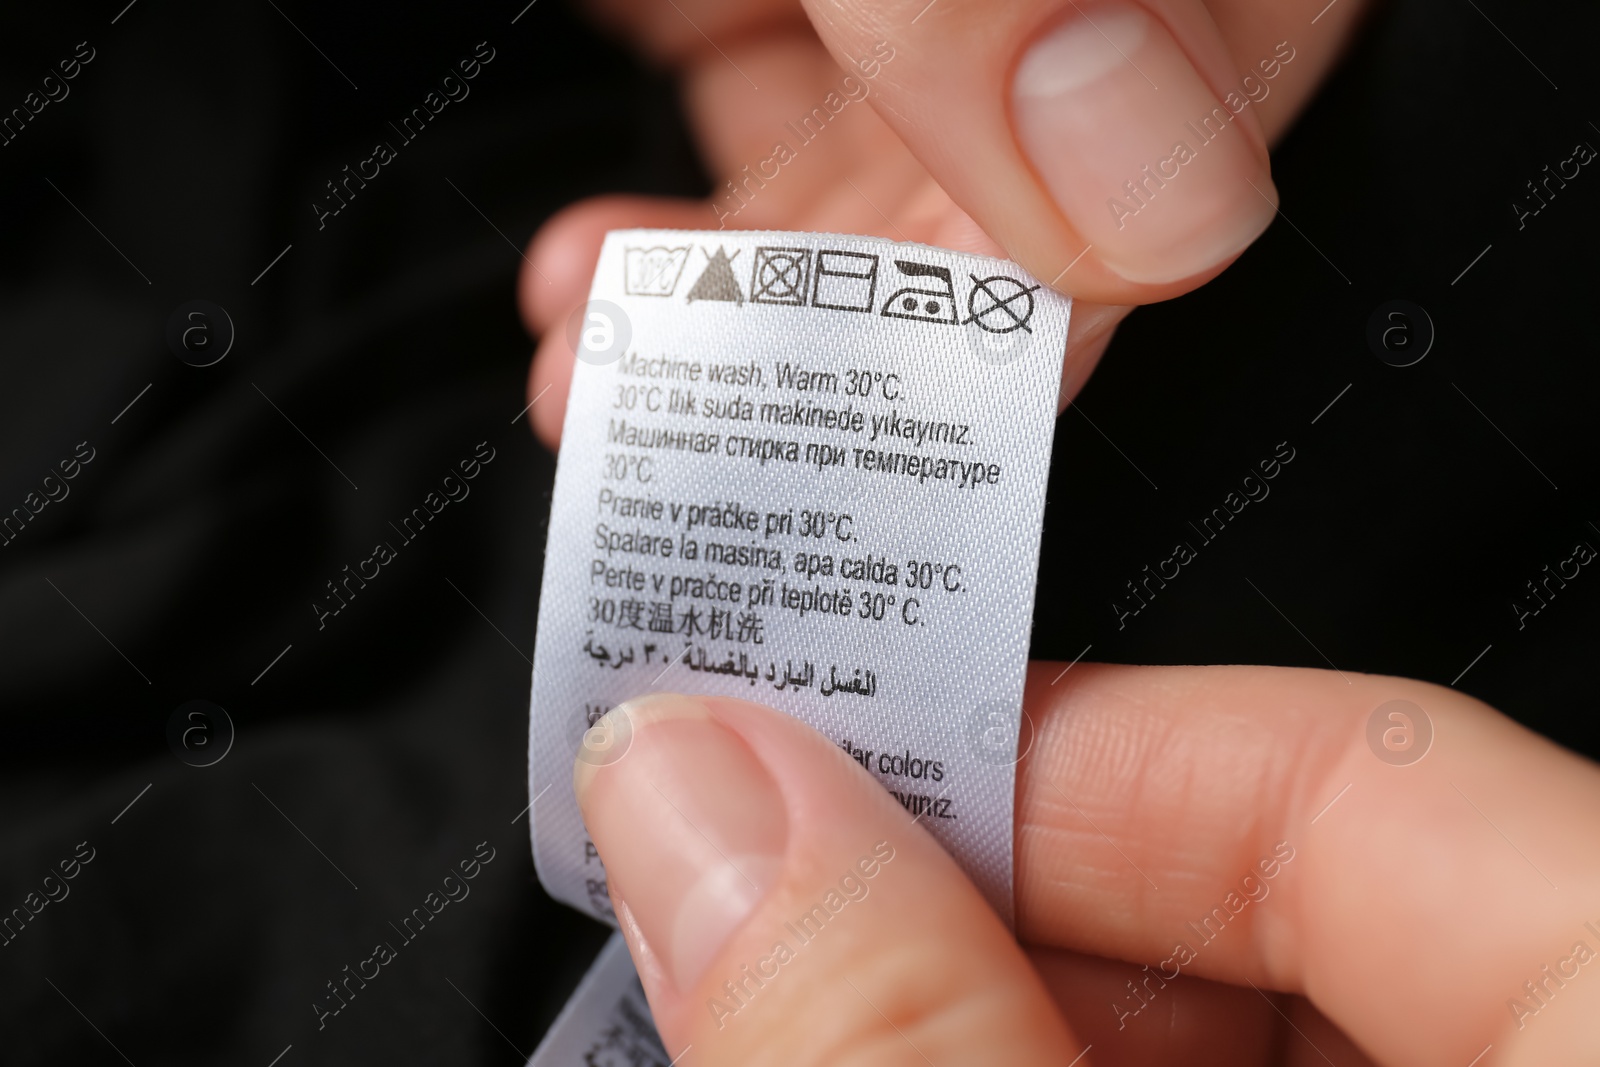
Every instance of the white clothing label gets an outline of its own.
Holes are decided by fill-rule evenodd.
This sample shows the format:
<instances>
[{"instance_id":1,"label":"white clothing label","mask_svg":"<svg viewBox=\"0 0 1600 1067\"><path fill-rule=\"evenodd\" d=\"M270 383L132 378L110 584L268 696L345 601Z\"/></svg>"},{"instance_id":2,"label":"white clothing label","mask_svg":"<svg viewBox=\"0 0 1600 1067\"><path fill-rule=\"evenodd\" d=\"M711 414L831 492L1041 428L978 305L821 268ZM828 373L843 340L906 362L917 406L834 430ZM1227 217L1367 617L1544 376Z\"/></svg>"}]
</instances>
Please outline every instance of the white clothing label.
<instances>
[{"instance_id":1,"label":"white clothing label","mask_svg":"<svg viewBox=\"0 0 1600 1067\"><path fill-rule=\"evenodd\" d=\"M670 1060L655 1029L650 1010L622 935L613 934L568 1000L529 1061L528 1067L667 1067Z\"/></svg>"},{"instance_id":2,"label":"white clothing label","mask_svg":"<svg viewBox=\"0 0 1600 1067\"><path fill-rule=\"evenodd\" d=\"M1014 768L1045 493L1070 303L1010 262L878 239L802 233L623 231L606 236L588 305L568 330L579 355L566 413L546 550L531 703L530 818L538 876L551 895L614 925L603 867L582 823L570 785L573 761L594 721L620 701L655 690L718 694L761 702L798 717L844 748L949 850L1006 921L1011 923Z\"/></svg>"}]
</instances>

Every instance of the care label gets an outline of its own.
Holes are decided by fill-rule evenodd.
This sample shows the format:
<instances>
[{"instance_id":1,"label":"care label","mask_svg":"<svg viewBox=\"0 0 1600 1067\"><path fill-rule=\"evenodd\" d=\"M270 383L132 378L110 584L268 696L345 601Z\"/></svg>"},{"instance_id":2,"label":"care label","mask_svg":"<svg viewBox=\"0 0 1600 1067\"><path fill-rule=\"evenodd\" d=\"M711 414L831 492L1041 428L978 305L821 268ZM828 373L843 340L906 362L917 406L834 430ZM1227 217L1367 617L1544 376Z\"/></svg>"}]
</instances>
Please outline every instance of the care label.
<instances>
[{"instance_id":1,"label":"care label","mask_svg":"<svg viewBox=\"0 0 1600 1067\"><path fill-rule=\"evenodd\" d=\"M670 1060L655 1029L650 1010L623 937L613 933L528 1061L528 1067L667 1067Z\"/></svg>"},{"instance_id":2,"label":"care label","mask_svg":"<svg viewBox=\"0 0 1600 1067\"><path fill-rule=\"evenodd\" d=\"M625 753L626 737L585 748L585 733L616 703L654 690L718 694L761 702L802 719L850 754L950 851L1004 919L1011 923L1014 770L1045 493L1070 302L1009 262L879 239L802 233L621 231L606 236L587 306L568 325L578 357L566 414L546 552L531 703L530 814L537 873L551 895L615 926L600 857L585 832L570 784L574 756L611 760Z\"/></svg>"}]
</instances>

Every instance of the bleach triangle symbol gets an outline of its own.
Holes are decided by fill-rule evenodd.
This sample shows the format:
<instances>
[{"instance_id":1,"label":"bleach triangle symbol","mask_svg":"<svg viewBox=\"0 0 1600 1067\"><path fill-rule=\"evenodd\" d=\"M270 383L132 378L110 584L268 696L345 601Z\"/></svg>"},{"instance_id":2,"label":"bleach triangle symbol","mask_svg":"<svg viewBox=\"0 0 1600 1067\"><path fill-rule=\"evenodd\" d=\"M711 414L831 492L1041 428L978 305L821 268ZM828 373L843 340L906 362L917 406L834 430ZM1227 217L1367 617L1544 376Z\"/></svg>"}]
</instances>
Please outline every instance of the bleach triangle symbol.
<instances>
[{"instance_id":1,"label":"bleach triangle symbol","mask_svg":"<svg viewBox=\"0 0 1600 1067\"><path fill-rule=\"evenodd\" d=\"M715 255L704 252L708 260L707 266L688 292L686 298L687 302L691 303L697 300L730 301L742 306L743 300L741 287L732 270L732 259L737 258L738 251L731 258L720 245Z\"/></svg>"}]
</instances>

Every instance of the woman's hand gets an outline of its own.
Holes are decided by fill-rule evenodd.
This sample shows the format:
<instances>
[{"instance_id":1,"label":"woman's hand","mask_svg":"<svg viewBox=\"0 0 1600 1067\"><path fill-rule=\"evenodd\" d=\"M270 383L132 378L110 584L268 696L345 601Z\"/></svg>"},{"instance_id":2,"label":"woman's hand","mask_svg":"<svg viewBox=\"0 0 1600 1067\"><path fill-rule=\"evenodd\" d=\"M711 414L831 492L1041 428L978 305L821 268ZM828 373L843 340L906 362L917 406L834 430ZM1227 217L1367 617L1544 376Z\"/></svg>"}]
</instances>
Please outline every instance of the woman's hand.
<instances>
[{"instance_id":1,"label":"woman's hand","mask_svg":"<svg viewBox=\"0 0 1600 1067\"><path fill-rule=\"evenodd\" d=\"M584 301L604 232L625 227L772 229L861 233L1013 258L1040 279L1077 298L1063 372L1062 405L1083 385L1117 326L1133 305L1178 296L1220 272L1273 220L1277 199L1266 153L1326 76L1365 0L1338 0L1324 8L1279 0L928 0L603 0L598 15L652 59L679 72L689 117L715 188L706 202L608 196L580 202L547 223L533 240L518 290L525 321L540 341L530 378L531 422L546 444L558 443L573 360L563 324Z\"/></svg>"},{"instance_id":2,"label":"woman's hand","mask_svg":"<svg viewBox=\"0 0 1600 1067\"><path fill-rule=\"evenodd\" d=\"M652 696L611 711L631 718L632 746L611 765L577 764L577 795L664 1041L686 1067L846 1065L1307 1065L1423 1067L1600 1063L1600 769L1455 691L1404 679L1263 667L1135 667L1034 663L1024 703L1034 738L1018 769L1015 824L1018 943L925 828L833 741L779 712L731 699Z\"/></svg>"}]
</instances>

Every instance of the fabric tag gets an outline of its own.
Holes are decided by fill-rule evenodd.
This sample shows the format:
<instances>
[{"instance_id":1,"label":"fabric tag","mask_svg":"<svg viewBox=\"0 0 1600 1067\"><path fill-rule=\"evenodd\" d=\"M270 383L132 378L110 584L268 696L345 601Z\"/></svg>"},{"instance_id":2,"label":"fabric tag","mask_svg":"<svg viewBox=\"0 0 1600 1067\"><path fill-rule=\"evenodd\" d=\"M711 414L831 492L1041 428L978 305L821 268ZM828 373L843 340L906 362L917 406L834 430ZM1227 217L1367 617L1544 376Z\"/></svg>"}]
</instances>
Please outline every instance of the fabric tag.
<instances>
[{"instance_id":1,"label":"fabric tag","mask_svg":"<svg viewBox=\"0 0 1600 1067\"><path fill-rule=\"evenodd\" d=\"M622 935L613 933L529 1060L529 1067L668 1067L670 1060L655 1029L646 999Z\"/></svg>"},{"instance_id":2,"label":"fabric tag","mask_svg":"<svg viewBox=\"0 0 1600 1067\"><path fill-rule=\"evenodd\" d=\"M567 407L546 550L530 708L530 818L537 873L550 895L615 926L599 854L586 834L570 785L574 757L603 762L625 757L628 740L592 727L616 703L654 690L718 694L761 702L802 719L849 753L949 850L1007 923L1011 923L1014 772L1045 495L1070 302L1008 261L865 237L775 232L617 231L606 235L588 303L567 325L578 358Z\"/></svg>"}]
</instances>

